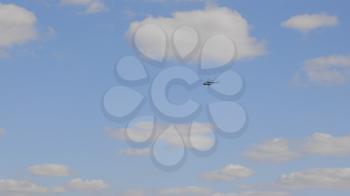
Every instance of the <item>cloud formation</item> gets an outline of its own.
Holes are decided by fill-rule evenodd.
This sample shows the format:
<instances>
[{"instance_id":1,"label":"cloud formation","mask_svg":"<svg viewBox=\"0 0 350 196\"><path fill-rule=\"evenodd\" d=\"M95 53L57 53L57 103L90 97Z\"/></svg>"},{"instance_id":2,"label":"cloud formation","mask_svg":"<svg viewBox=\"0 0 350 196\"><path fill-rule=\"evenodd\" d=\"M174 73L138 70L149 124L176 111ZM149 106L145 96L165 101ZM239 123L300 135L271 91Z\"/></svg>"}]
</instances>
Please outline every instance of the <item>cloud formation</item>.
<instances>
[{"instance_id":1,"label":"cloud formation","mask_svg":"<svg viewBox=\"0 0 350 196\"><path fill-rule=\"evenodd\" d=\"M326 85L339 85L346 84L350 79L350 55L331 55L329 56L324 56L312 59L305 62L303 67L301 71L295 75L294 80L297 83L305 84Z\"/></svg>"},{"instance_id":2,"label":"cloud formation","mask_svg":"<svg viewBox=\"0 0 350 196\"><path fill-rule=\"evenodd\" d=\"M295 159L309 155L318 156L337 156L335 157L344 156L350 156L350 136L346 135L341 137L336 137L326 133L316 133L301 142L292 142L285 139L278 138L256 145L244 152L244 156L252 160L270 162L280 162L287 161ZM295 145L290 145L292 143Z\"/></svg>"},{"instance_id":3,"label":"cloud formation","mask_svg":"<svg viewBox=\"0 0 350 196\"><path fill-rule=\"evenodd\" d=\"M240 192L234 193L235 192L229 193L216 193L212 196L291 196L291 194L287 192L282 192L264 191L248 191L244 192Z\"/></svg>"},{"instance_id":4,"label":"cloud formation","mask_svg":"<svg viewBox=\"0 0 350 196\"><path fill-rule=\"evenodd\" d=\"M282 176L280 180L281 185L285 186L289 188L310 188L327 189L346 190L350 190L349 183L350 185L350 168L322 168L318 169L314 169L303 171L290 173Z\"/></svg>"},{"instance_id":5,"label":"cloud formation","mask_svg":"<svg viewBox=\"0 0 350 196\"><path fill-rule=\"evenodd\" d=\"M29 166L28 169L29 172L34 175L41 176L70 176L71 174L69 169L67 166L58 164L40 164L42 165L37 165Z\"/></svg>"},{"instance_id":6,"label":"cloud formation","mask_svg":"<svg viewBox=\"0 0 350 196\"><path fill-rule=\"evenodd\" d=\"M215 191L215 190L204 187L194 186L186 186L182 187L179 187L165 188L157 190L142 190L140 189L130 190L122 194L124 196L175 196L179 195L194 196L289 196L291 195L287 192L267 191L258 191L250 190L238 192L223 192Z\"/></svg>"},{"instance_id":7,"label":"cloud formation","mask_svg":"<svg viewBox=\"0 0 350 196\"><path fill-rule=\"evenodd\" d=\"M238 51L237 58L239 59L255 57L264 54L265 50L264 45L255 38L250 35L250 28L248 23L245 18L243 18L239 12L225 7L209 7L209 8L202 10L176 12L170 17L149 17L141 21L135 21L131 23L127 35L131 39L139 27L148 24L157 25L163 29L169 39L172 38L174 32L179 28L185 26L191 27L195 29L199 35L200 46L203 46L206 40L215 35L222 34L233 40ZM138 39L138 45L142 45L146 49L145 53L149 53L155 56L163 56L163 52L154 47L156 46L159 41L159 37L154 36L154 31L148 31L143 33L140 39ZM224 54L233 52L231 48L223 49L222 50L223 44L217 43L210 44L211 49L206 54L208 59L212 58L213 61L221 61L220 57L225 58L232 54ZM181 43L191 43L195 40L190 36L185 36L181 38ZM179 44L176 51L187 51L189 46L185 44ZM176 53L170 48L169 56L174 58ZM218 55L216 52L219 48L223 54ZM201 54L195 54L194 56L199 55Z\"/></svg>"},{"instance_id":8,"label":"cloud formation","mask_svg":"<svg viewBox=\"0 0 350 196\"><path fill-rule=\"evenodd\" d=\"M16 196L21 195L21 196L28 195L51 195L51 193L61 193L74 191L77 192L88 192L99 191L107 188L108 186L106 182L102 180L97 179L93 180L85 180L78 178L70 180L66 185L52 188L47 188L49 187L42 186L30 181L17 180L9 179L0 179L0 193L6 193L6 195L12 195Z\"/></svg>"},{"instance_id":9,"label":"cloud formation","mask_svg":"<svg viewBox=\"0 0 350 196\"><path fill-rule=\"evenodd\" d=\"M324 14L302 14L304 15L300 15L294 16L283 22L282 21L282 26L288 28L290 28L298 30L302 32L309 32L309 31L324 27L332 27L337 25L338 23L338 18L335 16Z\"/></svg>"},{"instance_id":10,"label":"cloud formation","mask_svg":"<svg viewBox=\"0 0 350 196\"><path fill-rule=\"evenodd\" d=\"M34 13L22 7L18 6L14 4L6 4L0 3L0 57L8 56L8 49L14 46L26 43L37 38L37 32L36 27L37 19Z\"/></svg>"},{"instance_id":11,"label":"cloud formation","mask_svg":"<svg viewBox=\"0 0 350 196\"><path fill-rule=\"evenodd\" d=\"M49 191L48 188L38 185L33 182L29 181L22 181L10 179L0 179L0 193L3 192L7 193L6 192L22 194L37 193L46 193Z\"/></svg>"},{"instance_id":12,"label":"cloud formation","mask_svg":"<svg viewBox=\"0 0 350 196\"><path fill-rule=\"evenodd\" d=\"M71 179L73 180L69 181L65 187L66 190L81 191L96 191L104 189L106 189L108 186L106 182L102 180L98 179L88 180L84 180L80 178L75 178L77 179Z\"/></svg>"},{"instance_id":13,"label":"cloud formation","mask_svg":"<svg viewBox=\"0 0 350 196\"><path fill-rule=\"evenodd\" d=\"M81 6L85 8L84 11L84 13L88 14L92 14L102 12L107 10L107 8L103 0L61 0L61 4L71 6Z\"/></svg>"},{"instance_id":14,"label":"cloud formation","mask_svg":"<svg viewBox=\"0 0 350 196\"><path fill-rule=\"evenodd\" d=\"M142 121L137 123L132 126L125 129L109 130L110 134L115 138L119 140L132 141L148 141L153 142L158 139L172 146L181 148L184 144L186 148L199 150L203 150L203 151L211 149L215 143L215 139L213 135L214 128L212 124L208 123L197 122L193 122L192 125L186 124L165 124L157 123L154 128L153 122ZM122 154L130 156L140 156L149 155L150 153L149 149L144 149L128 148L120 151ZM183 137L179 138L177 133L178 133ZM158 137L161 135L162 133L162 137Z\"/></svg>"},{"instance_id":15,"label":"cloud formation","mask_svg":"<svg viewBox=\"0 0 350 196\"><path fill-rule=\"evenodd\" d=\"M328 156L350 156L350 136L336 137L329 134L323 133L314 133L306 142L304 145L304 152L310 154Z\"/></svg>"},{"instance_id":16,"label":"cloud formation","mask_svg":"<svg viewBox=\"0 0 350 196\"><path fill-rule=\"evenodd\" d=\"M25 180L4 179L0 179L0 195L12 196L39 195L51 195L54 193L80 192L94 192L103 190L108 188L108 184L104 180L98 179L89 179L85 180L80 178L76 178L70 180L62 185L58 186L51 187L38 185L37 183L31 181ZM71 174L70 169L66 166L58 164L43 164L39 165L34 165L27 168L30 173L37 176L55 177L62 176L70 176ZM47 180L51 178L45 178Z\"/></svg>"},{"instance_id":17,"label":"cloud formation","mask_svg":"<svg viewBox=\"0 0 350 196\"><path fill-rule=\"evenodd\" d=\"M169 188L163 189L158 191L158 195L161 196L171 196L182 195L191 196L210 195L212 192L212 190L206 188L193 186L185 186L187 187L183 187Z\"/></svg>"},{"instance_id":18,"label":"cloud formation","mask_svg":"<svg viewBox=\"0 0 350 196\"><path fill-rule=\"evenodd\" d=\"M203 177L208 180L219 181L231 181L235 180L239 178L243 178L248 177L254 175L254 173L251 169L241 165L237 165L231 164L217 170L205 173L204 173Z\"/></svg>"},{"instance_id":19,"label":"cloud formation","mask_svg":"<svg viewBox=\"0 0 350 196\"><path fill-rule=\"evenodd\" d=\"M291 160L297 158L300 154L294 150L291 149L289 145L289 141L285 139L280 138L276 138L257 145L245 152L245 156L250 159L259 161L263 161L280 162Z\"/></svg>"}]
</instances>

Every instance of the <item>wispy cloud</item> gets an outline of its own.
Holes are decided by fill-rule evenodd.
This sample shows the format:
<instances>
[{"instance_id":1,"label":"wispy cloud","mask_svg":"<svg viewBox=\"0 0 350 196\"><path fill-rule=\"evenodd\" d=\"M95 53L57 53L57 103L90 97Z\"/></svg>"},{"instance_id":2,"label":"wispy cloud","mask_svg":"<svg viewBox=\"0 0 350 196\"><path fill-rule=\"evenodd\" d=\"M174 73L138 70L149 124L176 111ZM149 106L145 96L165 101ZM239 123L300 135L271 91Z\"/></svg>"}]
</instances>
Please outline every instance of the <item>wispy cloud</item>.
<instances>
[{"instance_id":1,"label":"wispy cloud","mask_svg":"<svg viewBox=\"0 0 350 196\"><path fill-rule=\"evenodd\" d=\"M159 190L157 195L162 196L169 196L182 195L197 196L204 195L202 196L210 195L212 192L213 191L207 188L194 186L187 186L185 187L181 187L167 188Z\"/></svg>"},{"instance_id":2,"label":"wispy cloud","mask_svg":"<svg viewBox=\"0 0 350 196\"><path fill-rule=\"evenodd\" d=\"M40 164L42 165L37 165L29 166L28 169L29 172L34 175L41 176L70 176L71 174L71 173L68 167L64 165L58 164Z\"/></svg>"},{"instance_id":3,"label":"wispy cloud","mask_svg":"<svg viewBox=\"0 0 350 196\"><path fill-rule=\"evenodd\" d=\"M350 185L350 168L319 168L303 171L294 172L292 173L283 175L279 181L280 185L290 188L309 188L327 189L346 190L350 190L349 183Z\"/></svg>"},{"instance_id":4,"label":"wispy cloud","mask_svg":"<svg viewBox=\"0 0 350 196\"><path fill-rule=\"evenodd\" d=\"M350 135L345 136L341 137L336 137L326 133L315 133L309 138L308 138L303 147L304 152L310 154L316 155L331 156L350 156Z\"/></svg>"},{"instance_id":5,"label":"wispy cloud","mask_svg":"<svg viewBox=\"0 0 350 196\"><path fill-rule=\"evenodd\" d=\"M80 6L84 7L84 13L88 14L92 14L102 12L107 10L107 7L103 0L61 0L61 4L65 5L74 6Z\"/></svg>"},{"instance_id":6,"label":"wispy cloud","mask_svg":"<svg viewBox=\"0 0 350 196\"><path fill-rule=\"evenodd\" d=\"M295 150L290 148L289 142L288 140L281 138L277 138L273 139L257 145L245 152L245 156L250 159L258 161L280 162L291 160L296 158L301 155Z\"/></svg>"},{"instance_id":7,"label":"wispy cloud","mask_svg":"<svg viewBox=\"0 0 350 196\"><path fill-rule=\"evenodd\" d=\"M295 76L293 80L295 82L298 84L304 84L309 85L307 84L324 85L339 85L346 84L350 79L350 55L333 55L329 56L324 56L305 61L303 68Z\"/></svg>"},{"instance_id":8,"label":"wispy cloud","mask_svg":"<svg viewBox=\"0 0 350 196\"><path fill-rule=\"evenodd\" d=\"M181 187L175 187L165 188L157 190L148 190L136 189L127 191L122 194L124 196L147 196L151 195L156 196L175 196L179 195L194 196L291 196L291 194L287 192L271 191L261 191L249 190L245 191L229 192L220 192L209 188L197 186L185 186Z\"/></svg>"},{"instance_id":9,"label":"wispy cloud","mask_svg":"<svg viewBox=\"0 0 350 196\"><path fill-rule=\"evenodd\" d=\"M275 139L270 140L260 144L256 145L244 152L244 156L249 159L257 161L270 162L280 162L287 161L303 157L310 155L317 156L331 156L336 157L343 156L350 156L350 136L336 137L326 133L314 133L313 135L305 139L303 139L299 142L294 141L290 141L286 139L281 138Z\"/></svg>"},{"instance_id":10,"label":"wispy cloud","mask_svg":"<svg viewBox=\"0 0 350 196\"><path fill-rule=\"evenodd\" d=\"M61 186L54 187L52 190L52 192L57 193L68 192L72 191L85 192L91 192L100 191L105 189L108 188L108 184L103 180L99 179L93 179L87 180L79 178L75 178L66 183L65 185Z\"/></svg>"},{"instance_id":11,"label":"wispy cloud","mask_svg":"<svg viewBox=\"0 0 350 196\"><path fill-rule=\"evenodd\" d=\"M108 188L109 186L107 182L101 179L90 179L74 178L65 183L58 186L51 187L39 185L35 182L27 180L4 179L0 179L0 195L13 196L19 196L44 195L51 195L52 193L75 192L92 192L101 191ZM38 165L32 165L27 168L29 172L33 175L38 176L45 176L47 180L53 179L49 177L64 177L71 176L71 171L67 166L59 164L42 164Z\"/></svg>"},{"instance_id":12,"label":"wispy cloud","mask_svg":"<svg viewBox=\"0 0 350 196\"><path fill-rule=\"evenodd\" d=\"M50 190L49 189L43 186L42 186L30 181L24 181L9 179L0 179L0 193L3 192L9 192L21 194L32 193L46 193Z\"/></svg>"},{"instance_id":13,"label":"wispy cloud","mask_svg":"<svg viewBox=\"0 0 350 196\"><path fill-rule=\"evenodd\" d=\"M302 14L304 15L300 15L294 16L283 22L282 21L282 26L288 28L290 28L298 30L302 32L309 32L309 31L324 27L332 27L337 25L338 23L338 18L335 16L330 15L326 14Z\"/></svg>"},{"instance_id":14,"label":"wispy cloud","mask_svg":"<svg viewBox=\"0 0 350 196\"><path fill-rule=\"evenodd\" d=\"M135 124L131 126L126 129L122 128L123 129L108 130L112 137L119 140L131 141L148 142L146 141L153 142L158 139L162 141L175 147L180 147L193 148L197 150L202 150L204 151L210 149L215 143L215 139L213 135L214 128L212 124L199 122L194 122L190 125L191 124L160 124L162 123L153 124L153 122L143 121ZM148 150L150 149L143 149L129 148L121 151L122 154L127 155L145 155L149 153ZM180 138L178 134L182 135ZM162 135L162 137L158 136Z\"/></svg>"},{"instance_id":15,"label":"wispy cloud","mask_svg":"<svg viewBox=\"0 0 350 196\"><path fill-rule=\"evenodd\" d=\"M247 167L240 165L231 164L224 167L214 171L207 172L203 174L203 178L208 180L219 181L232 181L237 179L242 178L248 177L254 175L254 171Z\"/></svg>"}]
</instances>

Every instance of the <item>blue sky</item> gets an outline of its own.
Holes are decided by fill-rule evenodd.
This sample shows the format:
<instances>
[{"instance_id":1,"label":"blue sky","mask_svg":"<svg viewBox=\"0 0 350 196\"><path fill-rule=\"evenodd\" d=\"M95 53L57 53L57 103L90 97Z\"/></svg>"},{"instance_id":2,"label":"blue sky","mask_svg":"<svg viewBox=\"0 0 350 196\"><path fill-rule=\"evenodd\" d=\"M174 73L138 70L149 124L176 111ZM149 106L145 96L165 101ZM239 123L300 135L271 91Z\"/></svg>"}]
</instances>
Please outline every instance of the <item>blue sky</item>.
<instances>
[{"instance_id":1,"label":"blue sky","mask_svg":"<svg viewBox=\"0 0 350 196\"><path fill-rule=\"evenodd\" d=\"M349 2L345 0L294 1L284 0L259 1L219 0L209 6L207 2L198 0L146 0L138 1L86 0L76 1L72 0L52 1L47 0L9 1L1 0L0 5L0 35L0 62L0 195L133 195L233 195L237 196L334 195L349 195L350 173L350 142L349 125L350 107L349 103L350 57L348 33L350 28ZM231 69L237 72L244 80L244 90L239 97L233 97L245 110L249 119L245 130L239 138L217 134L215 149L207 153L197 153L185 146L188 155L183 164L174 170L169 171L153 163L148 146L142 146L143 152L135 153L137 148L118 134L127 121L119 122L107 115L101 103L105 92L113 86L123 85L115 75L115 66L120 58L127 56L139 57L130 43L130 33L135 33L132 27L149 22L161 26L167 33L175 28L171 24L184 22L172 14L179 13L189 16L196 10L201 14L198 23L192 23L199 33L213 32L241 36L236 39L239 56ZM170 95L175 101L181 102L190 97L204 104L212 100L204 87L190 90L176 87ZM217 12L206 27L201 23L211 9ZM148 96L148 86L126 85ZM202 124L200 130L205 130L208 118L201 114L196 120ZM158 115L148 105L140 113L146 115ZM146 67L152 77L156 75L156 70L148 61ZM188 17L188 23L195 21L197 17ZM213 76L205 75L200 78L205 79ZM183 65L169 61L174 66ZM169 135L165 141L173 141ZM221 20L221 16L232 20ZM255 41L246 41L251 38Z\"/></svg>"}]
</instances>

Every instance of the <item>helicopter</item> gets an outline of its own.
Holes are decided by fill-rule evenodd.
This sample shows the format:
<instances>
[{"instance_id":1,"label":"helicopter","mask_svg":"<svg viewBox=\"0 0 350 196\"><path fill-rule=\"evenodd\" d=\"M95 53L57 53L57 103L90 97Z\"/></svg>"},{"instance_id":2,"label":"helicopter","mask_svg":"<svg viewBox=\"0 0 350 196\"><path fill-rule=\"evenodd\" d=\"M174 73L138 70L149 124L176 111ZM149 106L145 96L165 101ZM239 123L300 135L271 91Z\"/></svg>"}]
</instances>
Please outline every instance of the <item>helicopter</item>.
<instances>
[{"instance_id":1,"label":"helicopter","mask_svg":"<svg viewBox=\"0 0 350 196\"><path fill-rule=\"evenodd\" d=\"M212 80L207 80L203 82L202 85L205 86L210 86L214 84L218 83L218 81Z\"/></svg>"}]
</instances>

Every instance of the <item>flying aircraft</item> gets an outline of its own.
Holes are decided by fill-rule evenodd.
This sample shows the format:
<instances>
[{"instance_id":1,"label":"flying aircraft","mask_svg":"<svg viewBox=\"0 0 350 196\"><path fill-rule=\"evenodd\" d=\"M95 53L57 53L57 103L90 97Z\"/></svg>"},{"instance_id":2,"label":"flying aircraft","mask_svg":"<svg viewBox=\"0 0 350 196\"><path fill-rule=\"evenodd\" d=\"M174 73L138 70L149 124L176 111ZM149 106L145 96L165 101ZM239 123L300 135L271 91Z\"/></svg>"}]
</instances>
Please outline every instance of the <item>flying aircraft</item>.
<instances>
[{"instance_id":1,"label":"flying aircraft","mask_svg":"<svg viewBox=\"0 0 350 196\"><path fill-rule=\"evenodd\" d=\"M210 86L214 84L218 83L218 81L211 80L207 80L203 82L202 85L205 86Z\"/></svg>"}]
</instances>

